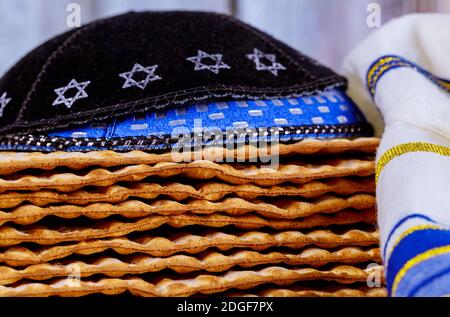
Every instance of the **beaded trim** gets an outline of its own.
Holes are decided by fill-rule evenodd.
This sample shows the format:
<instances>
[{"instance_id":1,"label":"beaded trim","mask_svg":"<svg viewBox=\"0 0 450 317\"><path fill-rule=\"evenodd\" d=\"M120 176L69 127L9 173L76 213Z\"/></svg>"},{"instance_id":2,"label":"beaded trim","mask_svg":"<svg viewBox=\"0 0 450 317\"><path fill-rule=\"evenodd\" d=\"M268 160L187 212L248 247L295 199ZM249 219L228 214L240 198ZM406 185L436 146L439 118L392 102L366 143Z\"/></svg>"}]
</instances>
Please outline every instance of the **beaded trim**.
<instances>
[{"instance_id":1,"label":"beaded trim","mask_svg":"<svg viewBox=\"0 0 450 317\"><path fill-rule=\"evenodd\" d=\"M143 137L111 138L72 138L54 137L43 135L7 135L0 138L0 147L10 148L15 147L42 147L40 151L46 152L70 150L71 147L87 147L78 151L106 150L125 151L135 150L160 151L166 151L179 146L198 145L197 140L204 145L207 142L215 141L215 136L206 136L201 133L193 134L187 138L184 134L176 137L167 134L158 136L154 135ZM372 135L373 130L370 124L364 123L350 125L316 125L264 128L260 128L256 130L248 129L232 129L222 132L221 139L224 145L232 143L248 143L251 138L265 138L273 136L279 136L275 139L283 143L287 143L293 141L312 136L319 137L325 137L329 135L346 137L368 136ZM183 138L189 140L184 143ZM196 144L191 144L194 139Z\"/></svg>"}]
</instances>

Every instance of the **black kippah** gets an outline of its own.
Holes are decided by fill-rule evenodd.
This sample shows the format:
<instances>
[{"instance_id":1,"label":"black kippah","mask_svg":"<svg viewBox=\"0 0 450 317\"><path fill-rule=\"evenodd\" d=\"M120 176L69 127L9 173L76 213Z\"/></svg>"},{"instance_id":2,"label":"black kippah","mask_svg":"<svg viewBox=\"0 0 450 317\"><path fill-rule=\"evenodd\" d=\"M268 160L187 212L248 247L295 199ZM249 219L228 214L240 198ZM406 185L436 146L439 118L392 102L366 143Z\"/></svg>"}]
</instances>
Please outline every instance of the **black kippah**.
<instances>
[{"instance_id":1,"label":"black kippah","mask_svg":"<svg viewBox=\"0 0 450 317\"><path fill-rule=\"evenodd\" d=\"M96 121L166 108L173 108L194 103L224 100L254 100L295 97L318 92L331 87L345 87L345 79L269 36L229 16L210 13L184 12L145 12L127 14L95 22L56 37L31 52L13 67L0 81L1 110L0 125L2 134L40 133L57 128L69 127Z\"/></svg>"}]
</instances>

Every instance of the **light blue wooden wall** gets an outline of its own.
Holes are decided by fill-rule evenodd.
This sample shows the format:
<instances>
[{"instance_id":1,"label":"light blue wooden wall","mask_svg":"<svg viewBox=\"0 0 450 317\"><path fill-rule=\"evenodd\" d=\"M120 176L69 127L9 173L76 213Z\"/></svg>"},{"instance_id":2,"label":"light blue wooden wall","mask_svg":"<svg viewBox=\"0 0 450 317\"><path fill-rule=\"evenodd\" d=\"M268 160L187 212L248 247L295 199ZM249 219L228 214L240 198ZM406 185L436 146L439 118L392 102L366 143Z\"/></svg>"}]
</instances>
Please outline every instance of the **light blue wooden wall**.
<instances>
[{"instance_id":1,"label":"light blue wooden wall","mask_svg":"<svg viewBox=\"0 0 450 317\"><path fill-rule=\"evenodd\" d=\"M215 11L233 14L245 21L266 31L325 64L337 69L346 53L371 30L366 24L367 13L366 8L370 0L0 0L0 76L29 50L51 37L68 29L66 22L66 6L72 2L80 3L82 23L86 23L98 18L109 16L132 10L200 10ZM382 21L386 21L396 16L415 11L449 11L449 0L379 0L382 9L381 13Z\"/></svg>"},{"instance_id":2,"label":"light blue wooden wall","mask_svg":"<svg viewBox=\"0 0 450 317\"><path fill-rule=\"evenodd\" d=\"M240 0L238 4L238 14L241 19L269 32L305 53L319 60L325 64L337 68L346 54L355 45L372 29L368 27L366 21L369 14L366 10L368 4L374 2L369 0L286 0L282 1L264 0ZM381 8L381 20L386 21L396 16L414 11L414 1L408 0L383 0L378 2ZM255 7L255 1L260 5Z\"/></svg>"}]
</instances>

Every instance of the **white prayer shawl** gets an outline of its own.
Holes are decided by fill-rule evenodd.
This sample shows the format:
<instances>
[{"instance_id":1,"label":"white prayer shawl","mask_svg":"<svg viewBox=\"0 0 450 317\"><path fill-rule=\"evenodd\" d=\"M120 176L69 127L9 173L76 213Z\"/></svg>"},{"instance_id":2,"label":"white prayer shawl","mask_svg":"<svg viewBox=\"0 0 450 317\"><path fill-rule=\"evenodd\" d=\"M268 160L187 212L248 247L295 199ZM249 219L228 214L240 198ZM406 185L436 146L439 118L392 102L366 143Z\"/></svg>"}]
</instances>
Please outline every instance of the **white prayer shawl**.
<instances>
[{"instance_id":1,"label":"white prayer shawl","mask_svg":"<svg viewBox=\"0 0 450 317\"><path fill-rule=\"evenodd\" d=\"M349 79L349 93L360 106L382 139L377 155L377 191L378 221L381 233L381 245L388 291L393 296L438 296L450 294L450 61L450 15L424 14L406 16L392 21L368 36L344 61L343 72Z\"/></svg>"}]
</instances>

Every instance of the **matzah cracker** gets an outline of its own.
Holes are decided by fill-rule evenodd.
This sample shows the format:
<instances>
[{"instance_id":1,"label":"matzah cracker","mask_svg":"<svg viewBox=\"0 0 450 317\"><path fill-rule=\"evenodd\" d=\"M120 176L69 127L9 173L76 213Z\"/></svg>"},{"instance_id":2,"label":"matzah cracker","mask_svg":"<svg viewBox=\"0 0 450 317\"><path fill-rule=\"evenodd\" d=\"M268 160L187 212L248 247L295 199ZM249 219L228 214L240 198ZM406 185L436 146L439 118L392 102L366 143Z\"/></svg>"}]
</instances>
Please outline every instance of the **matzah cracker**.
<instances>
[{"instance_id":1,"label":"matzah cracker","mask_svg":"<svg viewBox=\"0 0 450 317\"><path fill-rule=\"evenodd\" d=\"M308 228L312 228L318 226L324 226L356 223L360 222L371 223L375 222L376 214L374 208L361 211L343 211L330 215L326 215L318 214L303 218L291 220L269 219L254 215L236 216L230 216L219 214L215 214L203 216L192 215L188 213L174 216L160 216L154 215L139 219L134 222L122 222L114 220L105 221L86 228L71 228L63 227L58 230L54 230L39 226L32 225L29 227L19 229L8 225L3 225L0 229L0 246L4 247L26 242L33 242L39 244L46 245L72 241L78 241L108 237L116 237L123 236L132 232L138 232L153 229L161 226L164 224L177 228L192 225L200 225L210 227L222 227L230 225L243 229L255 229L266 227L282 230Z\"/></svg>"},{"instance_id":2,"label":"matzah cracker","mask_svg":"<svg viewBox=\"0 0 450 317\"><path fill-rule=\"evenodd\" d=\"M260 251L273 247L282 247L297 249L312 245L322 248L328 249L347 246L373 246L379 244L379 231L366 231L351 229L339 234L330 230L320 229L305 233L294 231L288 231L273 233L259 232L255 231L238 234L229 234L222 232L214 232L201 235L195 235L188 233L181 233L173 237L153 237L146 234L139 240L130 240L126 237L110 239L83 241L78 243L58 246L44 247L34 251L22 246L14 246L0 252L0 262L13 266L22 266L47 262L64 258L73 254L88 255L99 253L111 249L120 254L144 253L156 257L164 257L179 253L195 254L214 248L224 251L232 249L248 249Z\"/></svg>"},{"instance_id":3,"label":"matzah cracker","mask_svg":"<svg viewBox=\"0 0 450 317\"><path fill-rule=\"evenodd\" d=\"M185 203L181 203L170 200L158 200L147 203L136 200L130 200L114 205L106 203L97 203L84 206L65 205L59 206L40 207L32 205L22 205L9 212L0 211L0 225L9 222L25 225L32 224L47 216L54 216L67 219L83 216L94 219L100 219L115 215L119 215L129 218L136 218L151 215L161 215L172 216L190 212L198 215L212 214L220 212L234 216L239 216L254 212L266 217L273 218L291 219L308 216L319 213L333 213L349 208L361 210L370 208L375 206L375 197L367 194L357 194L349 197L343 198L331 196L324 196L312 202L303 202L291 199L285 199L269 203L262 201L247 201L240 198L227 198L219 202L212 202L205 200L191 200Z\"/></svg>"},{"instance_id":4,"label":"matzah cracker","mask_svg":"<svg viewBox=\"0 0 450 317\"><path fill-rule=\"evenodd\" d=\"M11 190L17 190L36 191L44 189L53 189L64 192L76 190L85 186L110 186L121 181L139 181L150 176L167 177L177 175L183 175L189 178L198 179L210 179L215 177L233 184L243 184L252 183L262 186L268 186L280 184L284 182L303 183L320 178L354 176L366 176L374 174L375 166L374 160L347 159L333 159L320 164L280 164L277 169L273 168L263 168L254 165L243 167L239 169L231 165L214 163L207 161L198 161L190 163L158 163L154 166L144 165L137 165L127 166L115 171L111 171L104 169L95 169L83 175L72 173L55 174L48 176L38 176L32 175L22 176L17 179L0 179L0 192Z\"/></svg>"},{"instance_id":5,"label":"matzah cracker","mask_svg":"<svg viewBox=\"0 0 450 317\"><path fill-rule=\"evenodd\" d=\"M157 183L130 183L126 186L115 185L104 188L100 187L93 191L78 190L73 192L63 193L47 190L32 192L10 192L0 193L0 208L12 208L26 201L34 205L43 206L55 203L65 203L79 205L101 202L118 203L133 197L147 199L154 199L161 195L167 196L177 201L183 200L190 197L212 201L216 201L227 195L231 194L247 200L254 199L258 197L300 196L307 198L316 198L327 193L335 193L339 195L350 195L356 193L375 193L375 181L373 177L358 179L334 178L327 180L318 180L309 182L305 184L272 186L268 188L250 184L240 185L234 185L212 182L200 185L196 188L190 185L178 183L170 183L161 185Z\"/></svg>"},{"instance_id":6,"label":"matzah cracker","mask_svg":"<svg viewBox=\"0 0 450 317\"><path fill-rule=\"evenodd\" d=\"M198 257L183 255L178 255L162 258L157 258L146 255L137 255L125 261L110 257L103 257L89 263L81 261L72 261L61 264L52 264L46 263L29 266L23 269L17 269L5 266L0 266L0 285L11 284L23 279L36 280L46 280L58 277L67 277L73 270L74 266L76 266L81 278L87 277L97 274L101 274L110 277L121 277L127 274L141 274L160 271L166 269L170 269L180 274L203 270L209 272L222 272L236 266L249 268L260 265L276 264L295 265L306 265L314 267L320 267L326 264L333 263L356 264L369 261L376 262L381 261L379 249L375 248L364 250L354 247L347 247L342 249L331 251L315 248L308 248L296 254L289 253L273 252L264 254L253 251L240 250L227 255L216 252L208 252Z\"/></svg>"},{"instance_id":7,"label":"matzah cracker","mask_svg":"<svg viewBox=\"0 0 450 317\"><path fill-rule=\"evenodd\" d=\"M355 288L351 286L317 287L313 288L309 287L295 287L277 288L271 287L255 293L250 291L248 292L234 292L224 295L231 297L387 297L387 290L382 287L374 287L372 288L365 286Z\"/></svg>"},{"instance_id":8,"label":"matzah cracker","mask_svg":"<svg viewBox=\"0 0 450 317\"><path fill-rule=\"evenodd\" d=\"M72 152L57 152L45 154L38 152L32 153L6 152L0 153L0 175L5 175L14 173L18 171L33 168L48 170L54 169L55 167L64 166L74 169L81 169L92 166L100 166L104 167L143 164L155 164L161 162L172 162L173 160L171 153L157 154L152 154L140 151L134 151L123 153L108 151L94 151L86 153ZM333 139L327 140L307 139L291 144L279 144L279 155L283 156L291 154L311 154L340 153L350 151L368 153L374 153L379 143L379 139L375 138L358 138L353 140L343 139ZM248 159L254 158L259 153L257 149L249 149L247 145L245 158ZM224 157L235 157L239 154L234 150L224 150ZM194 155L187 153L185 158L190 158Z\"/></svg>"},{"instance_id":9,"label":"matzah cracker","mask_svg":"<svg viewBox=\"0 0 450 317\"><path fill-rule=\"evenodd\" d=\"M17 286L0 286L0 296L81 296L90 294L101 293L110 295L119 294L129 290L132 294L143 296L171 297L176 296L189 296L195 294L210 294L219 293L231 289L248 289L262 284L271 283L279 285L287 285L298 281L319 280L334 281L345 284L350 284L356 282L365 282L370 275L377 271L383 271L381 266L363 270L354 266L338 265L329 270L322 271L312 268L293 268L289 269L275 266L256 271L230 271L220 276L204 274L188 279L174 279L166 278L154 283L148 282L136 277L125 279L106 278L95 281L80 281L76 283L71 280L64 279L48 284L27 282Z\"/></svg>"}]
</instances>

